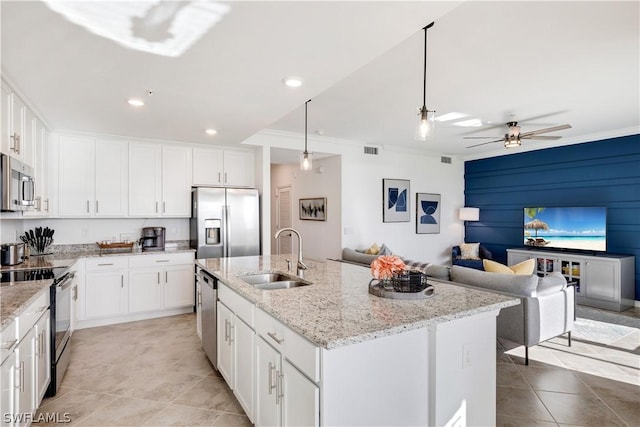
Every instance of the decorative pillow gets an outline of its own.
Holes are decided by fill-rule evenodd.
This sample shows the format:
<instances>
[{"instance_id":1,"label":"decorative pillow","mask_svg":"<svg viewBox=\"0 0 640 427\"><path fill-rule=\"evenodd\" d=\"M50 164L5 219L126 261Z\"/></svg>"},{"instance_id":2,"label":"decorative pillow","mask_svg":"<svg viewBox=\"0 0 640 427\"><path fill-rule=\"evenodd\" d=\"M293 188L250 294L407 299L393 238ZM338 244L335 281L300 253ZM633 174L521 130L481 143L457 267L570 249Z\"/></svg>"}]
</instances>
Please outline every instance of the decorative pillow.
<instances>
[{"instance_id":1,"label":"decorative pillow","mask_svg":"<svg viewBox=\"0 0 640 427\"><path fill-rule=\"evenodd\" d=\"M490 260L484 259L483 264L484 270L488 272L508 274L523 275L532 275L534 271L535 267L535 259L529 259L515 265L511 266L507 266L497 262Z\"/></svg>"},{"instance_id":2,"label":"decorative pillow","mask_svg":"<svg viewBox=\"0 0 640 427\"><path fill-rule=\"evenodd\" d=\"M369 254L376 255L380 253L380 249L376 243L373 243L370 248L369 248L363 253Z\"/></svg>"},{"instance_id":3,"label":"decorative pillow","mask_svg":"<svg viewBox=\"0 0 640 427\"><path fill-rule=\"evenodd\" d=\"M379 255L393 255L392 251L384 244L382 244L379 251Z\"/></svg>"},{"instance_id":4,"label":"decorative pillow","mask_svg":"<svg viewBox=\"0 0 640 427\"><path fill-rule=\"evenodd\" d=\"M479 260L479 243L460 243L459 245L461 252L460 259L470 259Z\"/></svg>"}]
</instances>

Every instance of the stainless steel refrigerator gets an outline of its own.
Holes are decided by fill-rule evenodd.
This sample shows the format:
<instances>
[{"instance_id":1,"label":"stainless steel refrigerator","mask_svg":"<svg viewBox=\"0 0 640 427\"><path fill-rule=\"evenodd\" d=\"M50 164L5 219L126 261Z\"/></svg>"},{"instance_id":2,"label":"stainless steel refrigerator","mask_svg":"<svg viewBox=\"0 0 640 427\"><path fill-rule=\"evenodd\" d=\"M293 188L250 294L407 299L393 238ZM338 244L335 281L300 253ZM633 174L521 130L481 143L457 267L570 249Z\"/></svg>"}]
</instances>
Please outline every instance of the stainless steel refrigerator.
<instances>
[{"instance_id":1,"label":"stainless steel refrigerator","mask_svg":"<svg viewBox=\"0 0 640 427\"><path fill-rule=\"evenodd\" d=\"M190 223L190 244L192 248L197 250L196 258L209 258L260 255L260 229L259 196L257 189L237 188L227 188L193 187L192 192L192 213Z\"/></svg>"}]
</instances>

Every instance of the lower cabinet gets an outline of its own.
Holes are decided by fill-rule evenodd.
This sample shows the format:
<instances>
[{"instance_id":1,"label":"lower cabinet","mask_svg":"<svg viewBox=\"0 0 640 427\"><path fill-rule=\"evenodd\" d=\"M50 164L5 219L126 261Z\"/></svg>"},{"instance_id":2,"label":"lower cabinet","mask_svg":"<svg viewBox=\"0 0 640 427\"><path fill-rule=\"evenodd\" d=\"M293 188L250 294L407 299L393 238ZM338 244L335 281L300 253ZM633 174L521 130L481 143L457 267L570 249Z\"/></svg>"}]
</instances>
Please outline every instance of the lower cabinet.
<instances>
[{"instance_id":1,"label":"lower cabinet","mask_svg":"<svg viewBox=\"0 0 640 427\"><path fill-rule=\"evenodd\" d=\"M4 427L13 425L12 417L16 412L15 400L16 365L16 352L11 352L0 364L0 413L2 417L0 420L0 426Z\"/></svg>"},{"instance_id":2,"label":"lower cabinet","mask_svg":"<svg viewBox=\"0 0 640 427\"><path fill-rule=\"evenodd\" d=\"M35 349L36 333L35 328L31 328L21 340L17 348L16 354L17 358L16 389L17 393L16 398L18 414L32 414L36 408L35 399ZM29 420L19 419L17 425L27 425Z\"/></svg>"},{"instance_id":3,"label":"lower cabinet","mask_svg":"<svg viewBox=\"0 0 640 427\"><path fill-rule=\"evenodd\" d=\"M98 326L160 316L184 313L192 310L195 302L193 252L163 253L109 256L84 259L84 269L77 270L77 317L75 322L78 328Z\"/></svg>"},{"instance_id":4,"label":"lower cabinet","mask_svg":"<svg viewBox=\"0 0 640 427\"><path fill-rule=\"evenodd\" d=\"M35 374L35 397L34 408L37 408L44 397L50 382L51 376L51 344L50 340L51 328L51 321L50 310L46 310L35 325L35 350L34 354Z\"/></svg>"}]
</instances>

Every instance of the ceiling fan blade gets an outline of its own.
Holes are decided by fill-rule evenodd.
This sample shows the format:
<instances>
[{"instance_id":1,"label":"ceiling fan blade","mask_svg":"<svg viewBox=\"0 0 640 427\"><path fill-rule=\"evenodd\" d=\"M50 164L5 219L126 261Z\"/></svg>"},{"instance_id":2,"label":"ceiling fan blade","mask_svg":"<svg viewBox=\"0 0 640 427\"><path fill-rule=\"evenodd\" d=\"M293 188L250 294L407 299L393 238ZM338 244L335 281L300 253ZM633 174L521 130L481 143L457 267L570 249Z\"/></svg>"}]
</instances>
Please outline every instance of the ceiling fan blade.
<instances>
[{"instance_id":1,"label":"ceiling fan blade","mask_svg":"<svg viewBox=\"0 0 640 427\"><path fill-rule=\"evenodd\" d=\"M500 137L490 136L486 136L484 137L478 136L476 137L463 137L463 139L485 139L498 138Z\"/></svg>"},{"instance_id":2,"label":"ceiling fan blade","mask_svg":"<svg viewBox=\"0 0 640 427\"><path fill-rule=\"evenodd\" d=\"M524 139L543 140L557 140L563 138L560 136L551 136L535 135L532 135L528 136L522 136L519 138Z\"/></svg>"},{"instance_id":3,"label":"ceiling fan blade","mask_svg":"<svg viewBox=\"0 0 640 427\"><path fill-rule=\"evenodd\" d=\"M528 132L520 134L520 138L525 137L542 133L554 132L557 131L571 128L571 125L567 124L562 124L564 125L560 125L552 127Z\"/></svg>"},{"instance_id":4,"label":"ceiling fan blade","mask_svg":"<svg viewBox=\"0 0 640 427\"><path fill-rule=\"evenodd\" d=\"M466 147L468 150L468 148L472 148L489 144L497 142L501 142L504 141L504 138L496 140L487 142L486 142Z\"/></svg>"}]
</instances>

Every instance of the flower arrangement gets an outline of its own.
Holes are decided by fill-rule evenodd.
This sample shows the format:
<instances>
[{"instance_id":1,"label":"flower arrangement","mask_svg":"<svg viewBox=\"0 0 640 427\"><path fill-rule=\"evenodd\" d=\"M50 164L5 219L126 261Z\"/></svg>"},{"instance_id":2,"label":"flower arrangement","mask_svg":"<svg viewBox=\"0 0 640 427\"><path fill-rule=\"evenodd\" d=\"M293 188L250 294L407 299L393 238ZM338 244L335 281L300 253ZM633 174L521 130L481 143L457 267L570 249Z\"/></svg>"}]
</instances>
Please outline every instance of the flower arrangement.
<instances>
[{"instance_id":1,"label":"flower arrangement","mask_svg":"<svg viewBox=\"0 0 640 427\"><path fill-rule=\"evenodd\" d=\"M380 256L374 260L371 264L371 271L374 278L380 280L391 279L394 273L400 272L404 270L406 266L404 262L399 257L395 256Z\"/></svg>"}]
</instances>

